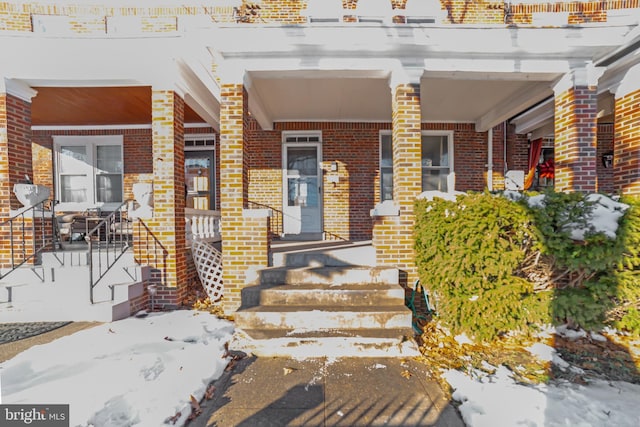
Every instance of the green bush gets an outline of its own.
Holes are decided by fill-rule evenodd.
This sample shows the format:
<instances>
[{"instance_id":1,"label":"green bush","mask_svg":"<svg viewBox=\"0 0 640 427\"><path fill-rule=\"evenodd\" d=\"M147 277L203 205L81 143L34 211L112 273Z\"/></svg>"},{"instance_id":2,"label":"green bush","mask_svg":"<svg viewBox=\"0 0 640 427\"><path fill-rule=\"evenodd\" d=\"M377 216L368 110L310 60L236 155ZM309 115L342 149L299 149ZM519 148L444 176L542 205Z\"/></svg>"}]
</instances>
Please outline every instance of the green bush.
<instances>
[{"instance_id":1,"label":"green bush","mask_svg":"<svg viewBox=\"0 0 640 427\"><path fill-rule=\"evenodd\" d=\"M531 283L524 279L516 276L515 272L535 243L530 214L524 206L501 197L484 194L459 195L456 202L439 199L432 201L420 200L416 202L416 257L421 282L431 293L435 300L437 313L444 323L455 333L465 332L478 339L490 339L504 332L527 329L529 324L542 322L549 319L545 296L536 294Z\"/></svg>"},{"instance_id":2,"label":"green bush","mask_svg":"<svg viewBox=\"0 0 640 427\"><path fill-rule=\"evenodd\" d=\"M416 258L421 282L435 300L438 317L455 333L463 332L480 340L487 340L511 331L530 331L533 326L548 322L563 323L596 330L609 325L640 334L640 203L636 200L623 200L632 207L626 211L615 240L594 231L586 232L583 242L572 240L569 231L570 226L585 225L594 205L578 192L569 194L549 192L544 195L544 205L530 208L526 199L516 202L489 193L459 195L456 202L439 199L431 201L422 200L416 201Z\"/></svg>"}]
</instances>

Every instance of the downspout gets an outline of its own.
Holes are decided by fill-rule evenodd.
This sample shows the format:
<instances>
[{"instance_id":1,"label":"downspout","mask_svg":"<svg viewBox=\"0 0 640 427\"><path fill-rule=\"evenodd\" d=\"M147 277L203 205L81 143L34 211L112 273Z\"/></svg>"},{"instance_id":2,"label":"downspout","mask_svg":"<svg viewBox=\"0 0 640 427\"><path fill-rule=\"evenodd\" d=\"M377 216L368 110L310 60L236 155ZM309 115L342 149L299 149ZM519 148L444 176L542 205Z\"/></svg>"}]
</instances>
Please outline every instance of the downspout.
<instances>
[{"instance_id":1,"label":"downspout","mask_svg":"<svg viewBox=\"0 0 640 427\"><path fill-rule=\"evenodd\" d=\"M506 119L503 123L503 166L504 164L503 172L505 175L508 170L507 155L507 133L508 125L507 127L507 123Z\"/></svg>"},{"instance_id":2,"label":"downspout","mask_svg":"<svg viewBox=\"0 0 640 427\"><path fill-rule=\"evenodd\" d=\"M488 149L487 172L487 187L489 191L493 191L493 160L493 130L492 128L488 130Z\"/></svg>"}]
</instances>

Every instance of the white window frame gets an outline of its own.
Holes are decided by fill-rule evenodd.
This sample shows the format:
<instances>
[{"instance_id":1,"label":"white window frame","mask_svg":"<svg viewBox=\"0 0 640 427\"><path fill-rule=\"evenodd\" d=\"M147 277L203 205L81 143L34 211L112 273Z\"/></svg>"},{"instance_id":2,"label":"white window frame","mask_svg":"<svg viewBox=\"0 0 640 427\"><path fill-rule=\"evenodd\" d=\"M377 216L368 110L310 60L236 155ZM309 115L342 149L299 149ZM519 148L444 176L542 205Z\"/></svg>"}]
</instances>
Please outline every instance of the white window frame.
<instances>
[{"instance_id":1,"label":"white window frame","mask_svg":"<svg viewBox=\"0 0 640 427\"><path fill-rule=\"evenodd\" d=\"M437 166L426 167L421 165L421 182L422 180L423 171L428 170L438 170L447 169L449 170L449 174L454 172L454 131L426 130L421 131L421 136L447 136L448 154L448 161L449 165L447 167ZM382 156L382 144L383 136L393 135L391 130L381 130L379 133L379 171L380 181L379 185L380 197L380 201L388 200L390 199L383 199ZM422 138L421 140L421 160L422 158ZM394 172L392 167L391 173L393 177ZM393 139L392 141L392 152L393 150ZM424 192L424 187L420 189Z\"/></svg>"},{"instance_id":2,"label":"white window frame","mask_svg":"<svg viewBox=\"0 0 640 427\"><path fill-rule=\"evenodd\" d=\"M185 146L184 152L203 151L208 151L213 153L212 157L213 161L211 167L211 174L212 178L211 183L211 200L214 210L219 209L219 202L217 199L217 188L218 184L217 179L217 170L216 166L217 152L217 142L216 135L213 133L200 134L194 133L184 134ZM202 145L187 146L186 142L193 142L195 141L201 141Z\"/></svg>"},{"instance_id":3,"label":"white window frame","mask_svg":"<svg viewBox=\"0 0 640 427\"><path fill-rule=\"evenodd\" d=\"M125 175L124 170L123 135L101 135L99 136L53 136L54 158L54 162L55 172L54 176L57 199L61 200L62 191L61 186L61 175L60 171L61 159L61 146L85 146L87 150L87 156L93 173L87 178L90 180L86 202L61 202L55 208L60 211L81 211L93 208L99 208L107 211L116 209L124 200L124 179ZM97 146L113 146L114 144L120 147L120 157L123 164L121 173L122 177L123 193L120 197L120 202L97 202L96 176L98 176L96 165L97 160L96 153Z\"/></svg>"},{"instance_id":4,"label":"white window frame","mask_svg":"<svg viewBox=\"0 0 640 427\"><path fill-rule=\"evenodd\" d=\"M379 133L379 187L379 191L380 201L382 202L386 200L393 200L393 151L392 130L381 130ZM383 136L391 136L391 151L392 155L391 160L392 164L391 168L392 184L392 190L391 199L384 199L383 182L383 168L382 164L383 160L383 149L382 145L383 141Z\"/></svg>"},{"instance_id":5,"label":"white window frame","mask_svg":"<svg viewBox=\"0 0 640 427\"><path fill-rule=\"evenodd\" d=\"M448 154L448 161L449 165L447 167L439 166L432 166L430 167L421 165L421 178L425 171L430 170L441 170L448 169L450 174L454 172L454 131L435 131L427 130L421 132L423 136L447 136ZM422 138L421 140L421 161L422 159ZM422 186L421 188L422 191L426 191Z\"/></svg>"}]
</instances>

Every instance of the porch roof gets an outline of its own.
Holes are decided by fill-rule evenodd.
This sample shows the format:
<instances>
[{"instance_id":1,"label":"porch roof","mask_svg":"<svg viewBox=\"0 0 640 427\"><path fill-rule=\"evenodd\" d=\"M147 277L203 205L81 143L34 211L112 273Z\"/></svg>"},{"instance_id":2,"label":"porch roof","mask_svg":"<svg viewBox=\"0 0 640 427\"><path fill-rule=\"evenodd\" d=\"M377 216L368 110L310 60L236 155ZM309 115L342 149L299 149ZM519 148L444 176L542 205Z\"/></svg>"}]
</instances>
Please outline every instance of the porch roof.
<instances>
[{"instance_id":1,"label":"porch roof","mask_svg":"<svg viewBox=\"0 0 640 427\"><path fill-rule=\"evenodd\" d=\"M385 26L348 25L296 26L232 25L170 35L102 36L57 36L12 34L0 36L0 46L7 55L0 68L0 75L11 81L10 87L36 88L42 94L33 98L34 125L150 124L150 87L174 89L183 94L187 105L186 122L204 122L219 128L219 81L244 83L249 93L249 109L263 128L270 129L275 122L294 121L389 122L391 118L391 87L397 82L420 82L423 121L475 123L478 130L484 131L553 95L553 86L564 74L576 68L607 64L603 81L615 81L616 64L638 62L636 51L640 36L638 25L616 25L591 24L579 27L545 28L524 28L497 26ZM87 117L86 102L101 106L99 119ZM64 114L55 108L50 105L64 105Z\"/></svg>"}]
</instances>

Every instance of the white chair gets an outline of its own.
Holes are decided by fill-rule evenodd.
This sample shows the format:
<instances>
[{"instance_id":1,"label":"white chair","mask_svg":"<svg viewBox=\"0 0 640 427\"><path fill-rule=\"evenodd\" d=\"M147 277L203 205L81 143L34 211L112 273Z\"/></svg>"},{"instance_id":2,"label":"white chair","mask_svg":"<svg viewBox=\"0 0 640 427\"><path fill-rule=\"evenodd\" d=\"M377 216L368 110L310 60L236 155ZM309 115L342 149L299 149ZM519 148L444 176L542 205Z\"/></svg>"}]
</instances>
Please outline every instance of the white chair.
<instances>
[{"instance_id":1,"label":"white chair","mask_svg":"<svg viewBox=\"0 0 640 427\"><path fill-rule=\"evenodd\" d=\"M343 8L342 0L308 0L306 9L301 11L302 15L307 17L307 21L310 23L319 23L342 22L345 15L345 11Z\"/></svg>"},{"instance_id":2,"label":"white chair","mask_svg":"<svg viewBox=\"0 0 640 427\"><path fill-rule=\"evenodd\" d=\"M387 24L391 23L394 15L394 10L392 6L391 0L358 0L355 11L358 22L380 23Z\"/></svg>"},{"instance_id":3,"label":"white chair","mask_svg":"<svg viewBox=\"0 0 640 427\"><path fill-rule=\"evenodd\" d=\"M442 9L441 5L439 0L407 0L404 11L405 21L408 24L413 24L432 23L439 24L446 20L447 16L447 11Z\"/></svg>"}]
</instances>

